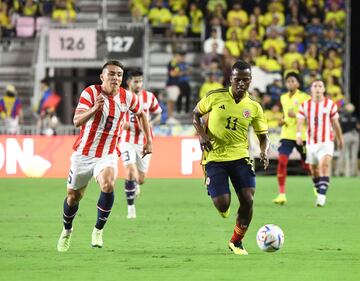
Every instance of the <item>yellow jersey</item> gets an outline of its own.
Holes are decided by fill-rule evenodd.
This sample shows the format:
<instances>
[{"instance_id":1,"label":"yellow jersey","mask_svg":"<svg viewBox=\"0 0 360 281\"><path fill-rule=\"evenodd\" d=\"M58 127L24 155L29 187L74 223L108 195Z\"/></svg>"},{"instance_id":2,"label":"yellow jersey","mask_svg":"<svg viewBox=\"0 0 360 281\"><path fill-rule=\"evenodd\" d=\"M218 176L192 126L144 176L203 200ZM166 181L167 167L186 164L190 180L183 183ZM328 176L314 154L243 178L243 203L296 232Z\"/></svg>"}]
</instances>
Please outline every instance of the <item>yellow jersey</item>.
<instances>
[{"instance_id":1,"label":"yellow jersey","mask_svg":"<svg viewBox=\"0 0 360 281\"><path fill-rule=\"evenodd\" d=\"M198 102L197 108L201 114L209 114L207 125L207 132L212 142L213 149L208 152L204 152L203 164L213 161L218 162L237 160L242 158L249 157L248 131L251 124L256 134L264 134L268 133L268 126L261 105L250 97L249 93L246 93L244 97L239 103L235 103L231 88L221 88L209 92L205 97Z\"/></svg>"},{"instance_id":2,"label":"yellow jersey","mask_svg":"<svg viewBox=\"0 0 360 281\"><path fill-rule=\"evenodd\" d=\"M288 92L281 95L280 100L282 106L285 124L282 126L281 135L281 139L296 140L296 136L297 124L296 116L294 117L289 117L288 114L291 109L295 114L297 114L301 104L311 98L307 93L297 90L294 95L290 96L290 93ZM305 125L302 130L302 139L305 140L306 138L305 129Z\"/></svg>"}]
</instances>

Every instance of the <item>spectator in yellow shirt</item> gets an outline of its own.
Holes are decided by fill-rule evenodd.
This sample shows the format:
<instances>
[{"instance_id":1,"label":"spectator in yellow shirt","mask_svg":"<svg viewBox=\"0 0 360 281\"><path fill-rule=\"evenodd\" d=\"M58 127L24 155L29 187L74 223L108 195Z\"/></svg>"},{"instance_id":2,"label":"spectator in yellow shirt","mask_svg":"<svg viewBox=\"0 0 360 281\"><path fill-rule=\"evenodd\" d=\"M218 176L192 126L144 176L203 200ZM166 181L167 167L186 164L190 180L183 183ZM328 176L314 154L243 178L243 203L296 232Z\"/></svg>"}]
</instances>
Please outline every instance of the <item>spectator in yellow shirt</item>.
<instances>
[{"instance_id":1,"label":"spectator in yellow shirt","mask_svg":"<svg viewBox=\"0 0 360 281\"><path fill-rule=\"evenodd\" d=\"M286 26L285 30L285 34L286 40L290 43L299 42L303 42L305 31L303 26L299 24L298 19L295 17L293 17L290 24Z\"/></svg>"},{"instance_id":2,"label":"spectator in yellow shirt","mask_svg":"<svg viewBox=\"0 0 360 281\"><path fill-rule=\"evenodd\" d=\"M264 50L268 50L270 47L274 47L276 51L277 54L280 55L282 54L286 46L285 41L279 36L278 35L276 30L275 29L271 29L273 30L270 30L268 37L264 42L263 44L263 48Z\"/></svg>"},{"instance_id":3,"label":"spectator in yellow shirt","mask_svg":"<svg viewBox=\"0 0 360 281\"><path fill-rule=\"evenodd\" d=\"M52 19L63 24L66 24L70 22L74 22L76 19L76 14L75 10L71 7L69 7L67 1L65 0L56 0L52 14Z\"/></svg>"},{"instance_id":4,"label":"spectator in yellow shirt","mask_svg":"<svg viewBox=\"0 0 360 281\"><path fill-rule=\"evenodd\" d=\"M316 44L309 44L307 49L304 55L305 62L305 66L308 70L313 71L320 71L322 67L323 63L323 56L318 48Z\"/></svg>"},{"instance_id":5,"label":"spectator in yellow shirt","mask_svg":"<svg viewBox=\"0 0 360 281\"><path fill-rule=\"evenodd\" d=\"M271 73L279 73L282 71L281 60L281 56L277 55L274 47L270 47L266 52L265 50L265 54L262 60L260 61L258 66L264 70L265 71Z\"/></svg>"},{"instance_id":6,"label":"spectator in yellow shirt","mask_svg":"<svg viewBox=\"0 0 360 281\"><path fill-rule=\"evenodd\" d=\"M181 8L178 10L178 14L175 15L172 19L171 23L172 27L172 31L173 31L176 37L185 37L187 33L187 29L189 25L189 18L186 16L185 11L185 10Z\"/></svg>"},{"instance_id":7,"label":"spectator in yellow shirt","mask_svg":"<svg viewBox=\"0 0 360 281\"><path fill-rule=\"evenodd\" d=\"M21 5L22 15L25 16L33 17L37 15L38 11L38 4L32 0L26 0L24 4Z\"/></svg>"},{"instance_id":8,"label":"spectator in yellow shirt","mask_svg":"<svg viewBox=\"0 0 360 281\"><path fill-rule=\"evenodd\" d=\"M218 80L218 74L215 72L209 72L205 73L206 77L205 81L200 88L199 94L199 98L202 99L209 91L214 90L221 88L223 88L223 84L221 84Z\"/></svg>"},{"instance_id":9,"label":"spectator in yellow shirt","mask_svg":"<svg viewBox=\"0 0 360 281\"><path fill-rule=\"evenodd\" d=\"M14 33L14 27L12 23L11 22L9 14L11 13L7 2L3 1L5 2L0 2L0 39L3 37L9 37L13 35Z\"/></svg>"},{"instance_id":10,"label":"spectator in yellow shirt","mask_svg":"<svg viewBox=\"0 0 360 281\"><path fill-rule=\"evenodd\" d=\"M264 25L267 26L271 24L273 20L273 17L278 17L279 21L279 25L284 26L285 22L285 18L284 14L281 10L280 6L278 5L269 5L267 14L266 12L265 14L264 17Z\"/></svg>"},{"instance_id":11,"label":"spectator in yellow shirt","mask_svg":"<svg viewBox=\"0 0 360 281\"><path fill-rule=\"evenodd\" d=\"M263 40L265 33L265 28L261 25L258 22L257 17L253 14L251 14L249 18L249 24L243 29L242 36L241 38L244 40L248 40L250 36L251 31L254 29L256 29L257 33L257 39L259 40Z\"/></svg>"},{"instance_id":12,"label":"spectator in yellow shirt","mask_svg":"<svg viewBox=\"0 0 360 281\"><path fill-rule=\"evenodd\" d=\"M155 5L154 7L150 9L148 16L148 18L152 27L153 31L153 33L159 34L163 34L167 28L167 26L163 26L171 23L172 15L169 9L165 7L162 0L156 0Z\"/></svg>"},{"instance_id":13,"label":"spectator in yellow shirt","mask_svg":"<svg viewBox=\"0 0 360 281\"><path fill-rule=\"evenodd\" d=\"M288 52L285 53L283 57L283 64L284 70L288 70L292 68L293 66L294 61L297 61L299 64L301 69L303 69L305 64L304 57L301 53L298 52L296 43L290 43L288 48Z\"/></svg>"},{"instance_id":14,"label":"spectator in yellow shirt","mask_svg":"<svg viewBox=\"0 0 360 281\"><path fill-rule=\"evenodd\" d=\"M240 22L240 26L243 27L248 23L248 15L246 11L242 9L242 6L240 2L235 2L233 5L232 9L228 11L227 16L227 20L228 24L230 27L235 25L235 19L238 19Z\"/></svg>"},{"instance_id":15,"label":"spectator in yellow shirt","mask_svg":"<svg viewBox=\"0 0 360 281\"><path fill-rule=\"evenodd\" d=\"M168 1L171 11L175 13L180 11L180 9L184 9L185 10L188 4L188 0L170 0Z\"/></svg>"},{"instance_id":16,"label":"spectator in yellow shirt","mask_svg":"<svg viewBox=\"0 0 360 281\"><path fill-rule=\"evenodd\" d=\"M332 60L326 59L324 63L324 68L322 74L324 82L325 81L327 81L329 76L333 76L338 78L339 79L343 78L342 77L342 68L338 67L335 67L334 63Z\"/></svg>"},{"instance_id":17,"label":"spectator in yellow shirt","mask_svg":"<svg viewBox=\"0 0 360 281\"><path fill-rule=\"evenodd\" d=\"M330 20L335 19L338 27L344 27L345 23L346 15L345 11L339 7L338 3L336 1L332 1L330 5L330 12L329 10L326 14L325 12L325 19L324 21L326 25Z\"/></svg>"},{"instance_id":18,"label":"spectator in yellow shirt","mask_svg":"<svg viewBox=\"0 0 360 281\"><path fill-rule=\"evenodd\" d=\"M239 58L241 53L243 49L243 44L241 40L237 37L237 34L235 30L231 32L230 39L229 39L225 41L225 47L228 48L228 49L233 57L238 58Z\"/></svg>"},{"instance_id":19,"label":"spectator in yellow shirt","mask_svg":"<svg viewBox=\"0 0 360 281\"><path fill-rule=\"evenodd\" d=\"M140 13L141 16L143 16L147 15L149 10L149 6L151 2L151 0L130 0L129 2L129 6L131 10L132 14L136 12L136 13Z\"/></svg>"},{"instance_id":20,"label":"spectator in yellow shirt","mask_svg":"<svg viewBox=\"0 0 360 281\"><path fill-rule=\"evenodd\" d=\"M204 16L202 11L200 10L196 4L197 3L191 3L190 6L189 12L190 22L191 28L190 26L190 31L189 33L191 37L201 37L201 35L203 28L203 21Z\"/></svg>"}]
</instances>

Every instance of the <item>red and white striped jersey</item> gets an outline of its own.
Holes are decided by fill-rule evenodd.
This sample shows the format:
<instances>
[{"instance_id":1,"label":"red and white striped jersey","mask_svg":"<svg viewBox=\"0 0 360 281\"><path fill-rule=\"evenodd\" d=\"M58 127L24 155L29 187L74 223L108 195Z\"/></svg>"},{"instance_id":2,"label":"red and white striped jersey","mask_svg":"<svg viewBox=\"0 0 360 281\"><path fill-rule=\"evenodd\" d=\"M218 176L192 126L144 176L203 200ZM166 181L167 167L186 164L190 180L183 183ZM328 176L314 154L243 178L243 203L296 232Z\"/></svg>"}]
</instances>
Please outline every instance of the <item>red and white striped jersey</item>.
<instances>
[{"instance_id":1,"label":"red and white striped jersey","mask_svg":"<svg viewBox=\"0 0 360 281\"><path fill-rule=\"evenodd\" d=\"M332 125L331 120L335 119L339 117L337 105L330 99L326 98L320 102L315 102L311 99L303 103L298 111L297 118L301 118L306 120L307 126L307 144L312 144L330 142L334 140Z\"/></svg>"},{"instance_id":2,"label":"red and white striped jersey","mask_svg":"<svg viewBox=\"0 0 360 281\"><path fill-rule=\"evenodd\" d=\"M135 144L145 144L145 135L140 127L138 119L133 113L127 112L125 115L124 121L129 122L129 128L122 130L121 137L121 142L127 142ZM150 119L150 114L157 114L162 112L162 110L155 95L149 91L143 90L138 95L139 99L142 104L143 111L144 111L149 121Z\"/></svg>"},{"instance_id":3,"label":"red and white striped jersey","mask_svg":"<svg viewBox=\"0 0 360 281\"><path fill-rule=\"evenodd\" d=\"M96 96L101 94L104 96L105 100L102 110L100 110L87 121L81 128L80 134L73 146L74 150L81 153L82 155L100 157L109 154L116 153L117 144L120 134L120 125L126 113L130 110L131 112L138 113L142 110L140 101L136 95L120 87L118 94L114 96L109 96L103 93L102 94L101 85L91 85L82 91L76 111L85 111L94 106Z\"/></svg>"}]
</instances>

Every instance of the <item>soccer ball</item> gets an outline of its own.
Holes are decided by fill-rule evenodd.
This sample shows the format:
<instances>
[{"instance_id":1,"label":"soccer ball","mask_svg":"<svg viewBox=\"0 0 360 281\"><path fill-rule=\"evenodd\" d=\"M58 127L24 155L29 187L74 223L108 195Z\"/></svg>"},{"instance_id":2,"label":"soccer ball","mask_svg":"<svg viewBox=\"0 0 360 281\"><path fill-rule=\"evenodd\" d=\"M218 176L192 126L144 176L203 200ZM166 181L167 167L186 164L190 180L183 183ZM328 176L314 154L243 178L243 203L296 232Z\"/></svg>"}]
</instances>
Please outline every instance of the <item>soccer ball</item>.
<instances>
[{"instance_id":1,"label":"soccer ball","mask_svg":"<svg viewBox=\"0 0 360 281\"><path fill-rule=\"evenodd\" d=\"M283 246L284 242L284 234L281 228L276 225L272 224L267 224L263 226L258 230L256 240L257 238L257 243L259 247L262 251L269 252L273 252L278 250Z\"/></svg>"}]
</instances>

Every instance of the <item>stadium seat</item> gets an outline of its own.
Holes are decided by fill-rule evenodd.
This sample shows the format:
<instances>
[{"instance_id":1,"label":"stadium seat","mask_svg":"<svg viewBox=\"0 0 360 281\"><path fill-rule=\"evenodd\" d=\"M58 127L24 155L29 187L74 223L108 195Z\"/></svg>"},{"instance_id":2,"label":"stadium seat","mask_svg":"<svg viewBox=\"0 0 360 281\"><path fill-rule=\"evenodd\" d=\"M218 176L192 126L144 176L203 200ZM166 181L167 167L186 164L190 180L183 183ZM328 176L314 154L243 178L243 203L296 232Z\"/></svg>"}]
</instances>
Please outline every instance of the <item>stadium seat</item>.
<instances>
[{"instance_id":1,"label":"stadium seat","mask_svg":"<svg viewBox=\"0 0 360 281\"><path fill-rule=\"evenodd\" d=\"M16 22L16 31L17 37L31 37L34 35L35 27L35 19L32 17L19 17Z\"/></svg>"},{"instance_id":2,"label":"stadium seat","mask_svg":"<svg viewBox=\"0 0 360 281\"><path fill-rule=\"evenodd\" d=\"M41 29L45 26L48 26L49 25L51 20L50 19L49 17L38 17L36 20L35 29L36 33L40 33Z\"/></svg>"}]
</instances>

